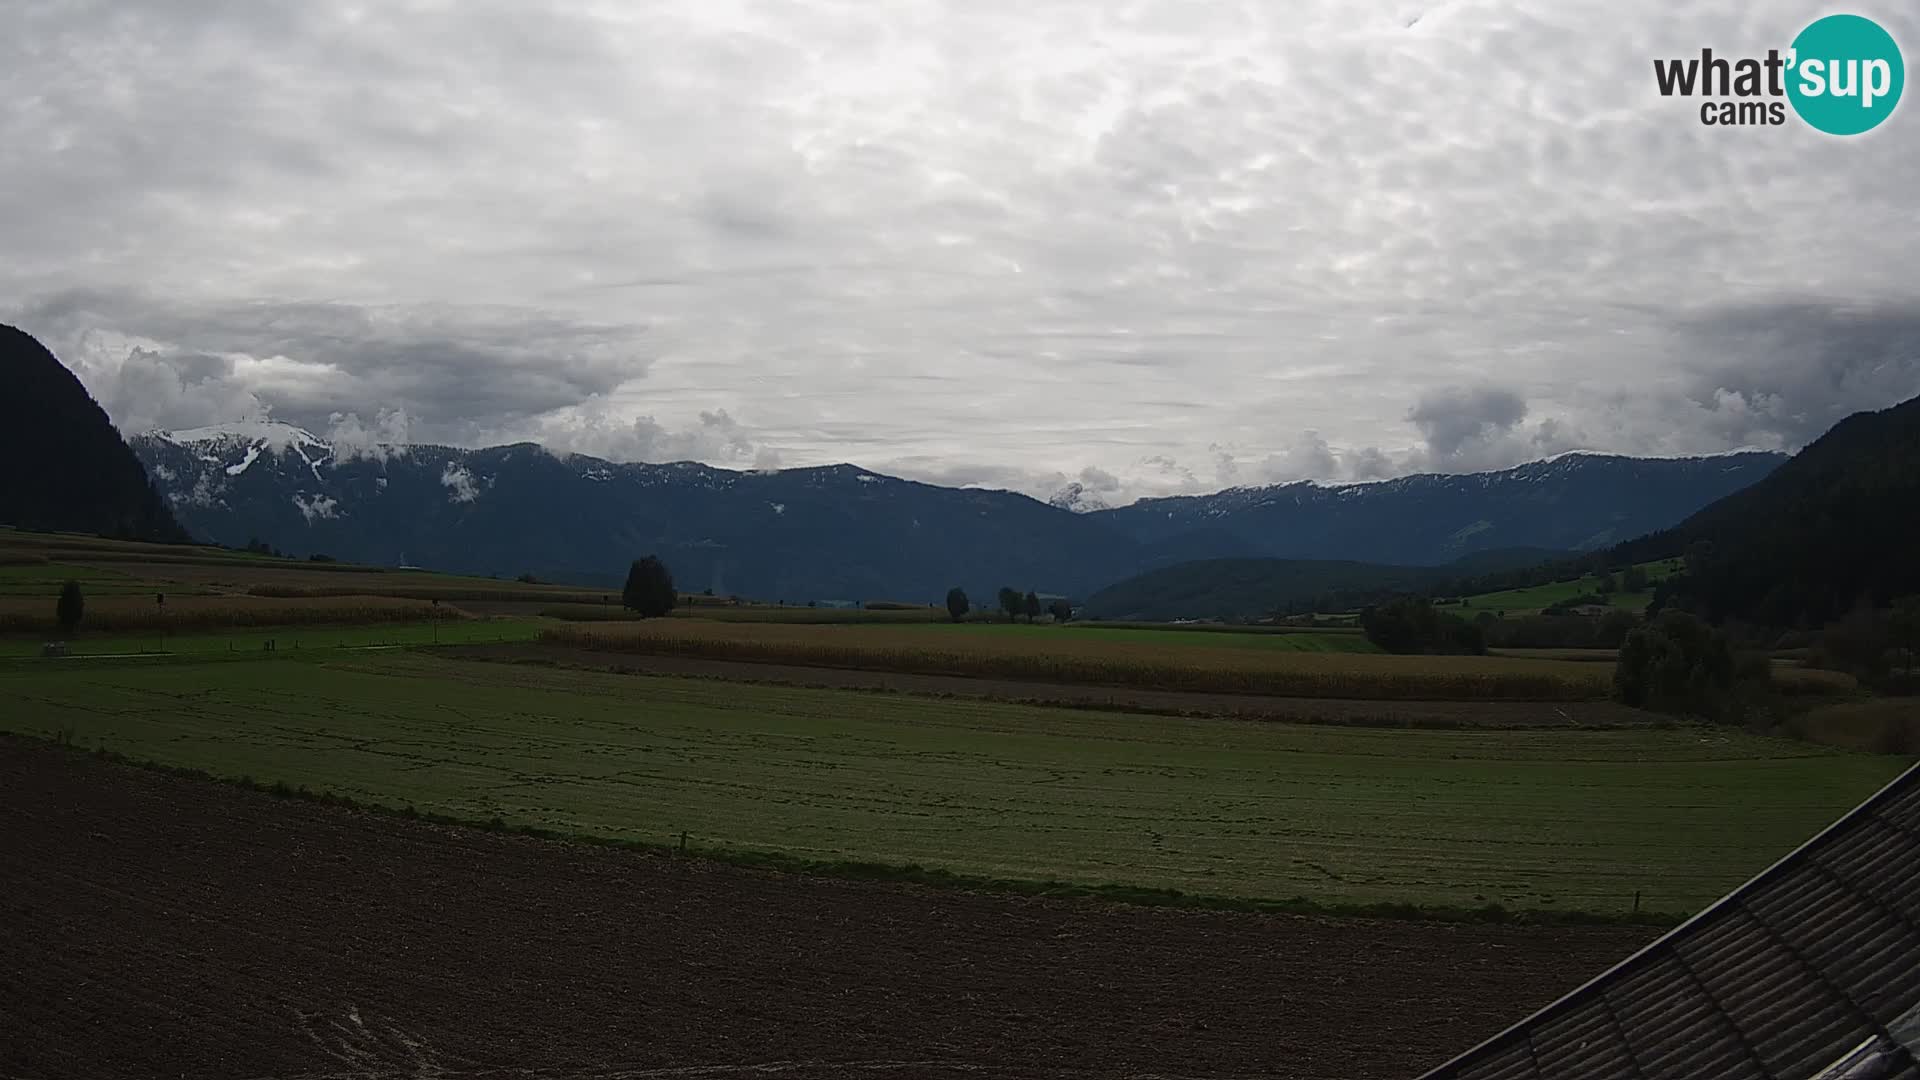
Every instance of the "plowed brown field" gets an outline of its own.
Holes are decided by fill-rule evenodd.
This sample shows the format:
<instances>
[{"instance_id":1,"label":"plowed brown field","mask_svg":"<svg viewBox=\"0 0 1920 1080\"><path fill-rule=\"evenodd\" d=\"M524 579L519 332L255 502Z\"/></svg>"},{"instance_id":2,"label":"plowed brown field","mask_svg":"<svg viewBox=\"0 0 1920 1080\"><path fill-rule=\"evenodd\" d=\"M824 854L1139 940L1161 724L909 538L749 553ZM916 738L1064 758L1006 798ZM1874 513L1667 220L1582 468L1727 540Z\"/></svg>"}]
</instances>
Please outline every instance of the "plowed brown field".
<instances>
[{"instance_id":1,"label":"plowed brown field","mask_svg":"<svg viewBox=\"0 0 1920 1080\"><path fill-rule=\"evenodd\" d=\"M0 1077L382 1078L947 1077L1404 1077L1465 1048L1627 954L1654 932L1643 928L1547 929L1195 912L1041 900L795 876L423 823L289 800L105 762L31 742L0 737Z\"/></svg>"}]
</instances>

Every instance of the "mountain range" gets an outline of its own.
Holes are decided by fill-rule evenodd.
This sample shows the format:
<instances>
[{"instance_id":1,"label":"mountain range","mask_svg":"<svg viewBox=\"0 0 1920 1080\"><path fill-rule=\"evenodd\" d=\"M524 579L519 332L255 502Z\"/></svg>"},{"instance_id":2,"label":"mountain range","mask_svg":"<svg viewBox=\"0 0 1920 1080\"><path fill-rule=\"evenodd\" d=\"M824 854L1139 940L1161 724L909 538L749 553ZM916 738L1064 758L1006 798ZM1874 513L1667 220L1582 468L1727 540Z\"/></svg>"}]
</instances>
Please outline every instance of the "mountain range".
<instances>
[{"instance_id":1,"label":"mountain range","mask_svg":"<svg viewBox=\"0 0 1920 1080\"><path fill-rule=\"evenodd\" d=\"M1141 501L1118 509L1054 505L1005 491L949 488L890 477L847 464L756 473L694 464L622 464L579 455L555 455L531 443L472 450L439 446L335 446L296 426L265 422L139 435L129 441L183 523L198 536L236 546L258 539L283 550L378 564L414 564L450 571L612 584L636 556L655 552L668 562L681 586L772 600L893 599L935 603L955 584L986 598L1001 584L1078 596L1147 570L1199 559L1274 557L1439 565L1481 552L1530 547L1561 552L1594 549L1671 525L1714 500L1766 476L1785 456L1760 452L1675 460L1576 453L1493 473L1419 476L1350 486L1297 483Z\"/></svg>"}]
</instances>

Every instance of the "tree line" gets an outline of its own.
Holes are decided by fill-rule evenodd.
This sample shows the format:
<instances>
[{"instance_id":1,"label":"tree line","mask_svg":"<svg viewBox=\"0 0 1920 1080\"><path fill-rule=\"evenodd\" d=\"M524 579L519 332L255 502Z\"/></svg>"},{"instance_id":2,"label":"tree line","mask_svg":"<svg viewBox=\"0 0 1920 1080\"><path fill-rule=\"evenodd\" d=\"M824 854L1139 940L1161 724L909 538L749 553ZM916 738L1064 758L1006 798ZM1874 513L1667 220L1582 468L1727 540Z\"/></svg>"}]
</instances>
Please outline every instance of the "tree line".
<instances>
[{"instance_id":1,"label":"tree line","mask_svg":"<svg viewBox=\"0 0 1920 1080\"><path fill-rule=\"evenodd\" d=\"M1048 614L1057 622L1063 623L1072 620L1073 612L1071 603L1064 598L1056 598L1044 606L1038 594L1030 589L1024 594L1010 586L1001 586L996 595L998 610L1006 616L1009 622L1015 622L1023 613L1031 624L1043 613ZM971 603L964 589L957 586L949 590L946 599L946 606L952 622L962 622L971 611Z\"/></svg>"}]
</instances>

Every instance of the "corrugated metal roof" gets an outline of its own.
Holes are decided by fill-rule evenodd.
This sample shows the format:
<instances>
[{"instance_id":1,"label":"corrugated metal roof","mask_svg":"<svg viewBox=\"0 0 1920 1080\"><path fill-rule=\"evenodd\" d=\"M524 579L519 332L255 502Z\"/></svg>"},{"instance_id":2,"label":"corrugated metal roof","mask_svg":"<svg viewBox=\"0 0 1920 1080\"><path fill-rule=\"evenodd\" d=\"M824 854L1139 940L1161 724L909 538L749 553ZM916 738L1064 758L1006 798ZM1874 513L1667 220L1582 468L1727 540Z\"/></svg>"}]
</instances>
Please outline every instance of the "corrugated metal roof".
<instances>
[{"instance_id":1,"label":"corrugated metal roof","mask_svg":"<svg viewBox=\"0 0 1920 1080\"><path fill-rule=\"evenodd\" d=\"M1920 769L1917 765L1780 862L1625 961L1529 1018L1423 1077L1436 1080L1920 1080Z\"/></svg>"}]
</instances>

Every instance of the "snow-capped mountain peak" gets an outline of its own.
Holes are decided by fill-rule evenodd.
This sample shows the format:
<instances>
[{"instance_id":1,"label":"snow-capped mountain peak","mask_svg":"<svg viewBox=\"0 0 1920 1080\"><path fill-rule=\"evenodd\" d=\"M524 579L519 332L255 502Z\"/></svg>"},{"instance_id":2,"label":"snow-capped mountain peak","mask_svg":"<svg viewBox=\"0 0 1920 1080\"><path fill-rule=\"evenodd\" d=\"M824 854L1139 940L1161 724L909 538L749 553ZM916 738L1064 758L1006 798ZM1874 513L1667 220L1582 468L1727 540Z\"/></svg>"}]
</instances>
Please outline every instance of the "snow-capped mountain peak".
<instances>
[{"instance_id":1,"label":"snow-capped mountain peak","mask_svg":"<svg viewBox=\"0 0 1920 1080\"><path fill-rule=\"evenodd\" d=\"M207 443L234 442L258 446L263 450L279 452L295 447L309 447L329 452L331 446L302 427L276 421L259 420L232 422L188 429L150 432L153 437L184 446Z\"/></svg>"}]
</instances>

